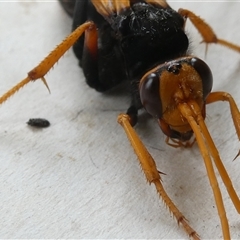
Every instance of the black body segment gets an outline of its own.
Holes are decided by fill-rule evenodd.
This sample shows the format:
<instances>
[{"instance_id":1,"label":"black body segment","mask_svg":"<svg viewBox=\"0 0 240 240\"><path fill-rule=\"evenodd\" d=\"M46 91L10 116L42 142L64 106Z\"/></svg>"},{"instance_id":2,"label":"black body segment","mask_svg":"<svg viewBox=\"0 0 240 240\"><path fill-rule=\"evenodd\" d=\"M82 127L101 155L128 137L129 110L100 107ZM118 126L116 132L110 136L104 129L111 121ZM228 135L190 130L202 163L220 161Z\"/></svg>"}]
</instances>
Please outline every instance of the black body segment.
<instances>
[{"instance_id":1,"label":"black body segment","mask_svg":"<svg viewBox=\"0 0 240 240\"><path fill-rule=\"evenodd\" d=\"M90 0L80 1L76 1L74 10L73 21L73 29L89 20L93 21L96 25L98 30L98 59L94 60L88 50L84 46L84 36L80 38L73 48L76 55L79 60L86 78L87 83L92 87L99 91L105 91L117 85L123 81L131 82L132 92L138 92L138 84L132 83L137 81L151 68L163 62L186 54L188 47L188 39L184 31L184 19L175 11L166 5L164 7L156 3L147 3L147 1L130 1L131 5L130 8L125 8L119 13L112 12L111 14L102 16L93 5ZM134 96L132 103L138 109L142 106L138 96Z\"/></svg>"}]
</instances>

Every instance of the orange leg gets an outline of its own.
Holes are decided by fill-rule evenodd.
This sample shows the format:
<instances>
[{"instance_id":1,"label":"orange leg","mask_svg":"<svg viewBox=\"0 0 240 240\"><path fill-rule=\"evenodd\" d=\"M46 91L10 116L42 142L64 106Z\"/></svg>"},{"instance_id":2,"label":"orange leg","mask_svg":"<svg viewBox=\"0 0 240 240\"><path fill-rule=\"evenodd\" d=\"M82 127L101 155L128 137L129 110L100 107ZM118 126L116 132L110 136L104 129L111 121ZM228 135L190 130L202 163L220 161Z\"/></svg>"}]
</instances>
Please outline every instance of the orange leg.
<instances>
[{"instance_id":1,"label":"orange leg","mask_svg":"<svg viewBox=\"0 0 240 240\"><path fill-rule=\"evenodd\" d=\"M235 51L240 52L240 46L237 45L222 39L219 39L216 35L213 30L203 19L198 16L197 16L192 12L188 10L184 9L179 9L178 13L184 17L189 19L196 28L201 35L203 39L203 42L207 43L205 44L214 43L219 44L227 47Z\"/></svg>"},{"instance_id":2,"label":"orange leg","mask_svg":"<svg viewBox=\"0 0 240 240\"><path fill-rule=\"evenodd\" d=\"M209 104L218 101L228 101L230 106L230 110L232 115L232 117L234 124L239 140L240 140L240 113L236 104L233 98L229 93L223 92L213 92L209 94L206 100L206 104Z\"/></svg>"},{"instance_id":3,"label":"orange leg","mask_svg":"<svg viewBox=\"0 0 240 240\"><path fill-rule=\"evenodd\" d=\"M209 136L208 138L210 140L208 143L213 156L214 156L214 160L222 179L231 198L238 213L240 213L240 201L232 185L232 183L222 162L219 156L217 149L212 147L214 144ZM234 100L230 94L225 92L214 92L209 94L206 101L207 104L212 103L218 101L228 101L229 103L232 116L236 131L239 139L240 139L240 113ZM238 152L238 154L236 157L240 154Z\"/></svg>"},{"instance_id":4,"label":"orange leg","mask_svg":"<svg viewBox=\"0 0 240 240\"><path fill-rule=\"evenodd\" d=\"M229 226L222 197L221 192L219 188L217 179L214 170L212 163L211 156L216 163L220 158L217 154L217 156L212 153L214 152L218 152L213 142L205 124L202 116L201 111L198 106L194 101L189 101L188 103L184 103L178 104L178 108L181 113L188 121L191 127L194 132L199 148L205 164L208 176L213 192L221 223L223 235L224 239L230 239L230 235ZM215 160L218 156L219 159L216 159ZM209 144L212 143L212 145Z\"/></svg>"},{"instance_id":5,"label":"orange leg","mask_svg":"<svg viewBox=\"0 0 240 240\"><path fill-rule=\"evenodd\" d=\"M49 90L47 83L44 77L48 72L54 65L64 54L79 38L86 30L96 32L96 28L94 24L91 22L86 22L80 26L73 32L60 44L37 66L28 73L28 76L12 88L2 96L0 98L0 105L13 95L21 88L27 84L31 81L34 81L40 78L48 89Z\"/></svg>"},{"instance_id":6,"label":"orange leg","mask_svg":"<svg viewBox=\"0 0 240 240\"><path fill-rule=\"evenodd\" d=\"M176 218L178 222L182 225L187 234L194 239L199 239L199 237L197 233L191 228L187 222L185 217L183 215L174 204L170 198L165 191L161 182L161 178L158 171L154 160L142 142L133 128L130 123L131 119L129 115L125 114L120 114L118 117L118 121L124 129L129 140L136 154L137 155L142 168L149 183L154 183L155 186L158 193L161 197L165 203L166 205Z\"/></svg>"}]
</instances>

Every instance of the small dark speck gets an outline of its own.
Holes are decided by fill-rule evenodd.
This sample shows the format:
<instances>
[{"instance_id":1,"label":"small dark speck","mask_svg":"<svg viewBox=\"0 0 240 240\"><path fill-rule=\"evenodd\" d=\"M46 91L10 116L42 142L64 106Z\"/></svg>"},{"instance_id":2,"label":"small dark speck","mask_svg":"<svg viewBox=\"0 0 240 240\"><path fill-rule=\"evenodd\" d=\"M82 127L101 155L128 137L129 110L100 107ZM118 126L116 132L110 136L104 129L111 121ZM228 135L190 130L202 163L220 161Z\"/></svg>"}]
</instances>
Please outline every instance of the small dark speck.
<instances>
[{"instance_id":1,"label":"small dark speck","mask_svg":"<svg viewBox=\"0 0 240 240\"><path fill-rule=\"evenodd\" d=\"M29 119L29 121L27 123L29 126L39 128L45 128L50 126L50 122L48 120L41 118L31 118L33 119Z\"/></svg>"}]
</instances>

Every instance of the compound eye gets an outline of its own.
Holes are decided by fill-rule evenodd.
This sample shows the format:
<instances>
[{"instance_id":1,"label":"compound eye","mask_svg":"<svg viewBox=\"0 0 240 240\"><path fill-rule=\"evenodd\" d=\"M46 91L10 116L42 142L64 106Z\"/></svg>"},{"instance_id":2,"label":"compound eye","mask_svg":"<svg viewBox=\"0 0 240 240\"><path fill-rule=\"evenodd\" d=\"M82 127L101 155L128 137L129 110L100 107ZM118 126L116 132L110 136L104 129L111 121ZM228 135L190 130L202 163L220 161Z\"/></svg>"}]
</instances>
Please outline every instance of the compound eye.
<instances>
[{"instance_id":1,"label":"compound eye","mask_svg":"<svg viewBox=\"0 0 240 240\"><path fill-rule=\"evenodd\" d=\"M213 78L212 73L210 69L206 63L200 59L198 58L192 58L191 60L191 64L196 71L197 71L200 76L202 80L203 94L203 99L205 100L209 93L211 92L213 83Z\"/></svg>"},{"instance_id":2,"label":"compound eye","mask_svg":"<svg viewBox=\"0 0 240 240\"><path fill-rule=\"evenodd\" d=\"M146 109L146 111L154 117L159 118L162 116L162 105L160 97L160 87L159 89L160 83L160 78L159 74L153 73L149 73L151 74L146 75L141 79L140 84L140 98L144 108Z\"/></svg>"}]
</instances>

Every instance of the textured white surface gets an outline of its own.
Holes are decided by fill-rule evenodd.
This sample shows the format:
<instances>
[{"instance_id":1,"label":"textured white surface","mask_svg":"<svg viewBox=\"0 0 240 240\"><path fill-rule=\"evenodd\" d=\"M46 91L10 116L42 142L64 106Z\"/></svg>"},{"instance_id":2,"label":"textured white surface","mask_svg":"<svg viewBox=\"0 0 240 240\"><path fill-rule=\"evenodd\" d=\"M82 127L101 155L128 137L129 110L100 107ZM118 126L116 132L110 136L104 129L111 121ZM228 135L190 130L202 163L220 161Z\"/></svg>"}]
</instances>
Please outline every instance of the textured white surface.
<instances>
[{"instance_id":1,"label":"textured white surface","mask_svg":"<svg viewBox=\"0 0 240 240\"><path fill-rule=\"evenodd\" d=\"M0 229L0 238L130 238L187 239L185 232L178 226L158 197L153 186L148 186L133 152L122 129L116 122L118 113L126 111L129 105L129 100L124 94L106 95L98 93L86 85L74 54L70 50L46 77L51 90L51 95L40 81L27 86L0 107ZM25 76L41 59L71 31L71 20L60 7L57 1L26 1L6 2L0 1L0 94L2 94ZM165 138L153 119L142 116L136 129L155 159L159 170L168 174L162 178L166 189L176 204L202 238L211 239L221 238L222 234L219 220L204 166L197 145L190 149L174 149L165 144ZM240 195L239 160L231 162L240 147L231 121L228 105L224 103L217 103L207 107L207 124L239 195ZM180 7L190 9L210 23L219 36L240 44L239 21L240 3L227 1L223 2L174 2L170 5L176 9ZM214 90L224 90L232 94L240 107L240 55L220 46L209 46L206 60L214 73ZM240 217L235 210L220 180L221 187L233 238L240 239ZM52 123L50 128L39 130L31 129L24 123L31 117L45 117ZM202 39L188 22L188 27L193 43L192 51L199 57L204 58L205 46L198 44Z\"/></svg>"}]
</instances>

